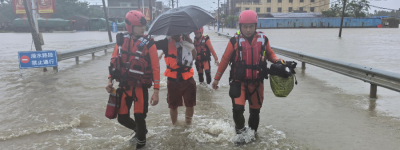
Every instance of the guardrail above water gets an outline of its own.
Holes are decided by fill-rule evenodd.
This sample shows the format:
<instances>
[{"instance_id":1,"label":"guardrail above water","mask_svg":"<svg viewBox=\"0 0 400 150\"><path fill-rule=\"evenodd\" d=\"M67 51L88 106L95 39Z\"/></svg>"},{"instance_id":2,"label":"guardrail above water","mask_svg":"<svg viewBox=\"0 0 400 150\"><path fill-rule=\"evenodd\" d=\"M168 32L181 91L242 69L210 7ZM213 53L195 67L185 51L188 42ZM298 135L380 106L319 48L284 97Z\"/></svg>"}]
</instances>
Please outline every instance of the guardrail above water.
<instances>
[{"instance_id":1,"label":"guardrail above water","mask_svg":"<svg viewBox=\"0 0 400 150\"><path fill-rule=\"evenodd\" d=\"M57 55L58 61L67 60L65 59L75 58L76 62L76 64L79 64L79 56L87 55L88 54L92 54L92 58L96 57L94 56L95 52L103 51L103 49L105 53L107 53L107 49L114 48L116 44L115 42L111 43L95 46L80 49L64 51L60 52L57 52ZM58 68L57 67L53 67L53 70L58 70Z\"/></svg>"},{"instance_id":2,"label":"guardrail above water","mask_svg":"<svg viewBox=\"0 0 400 150\"><path fill-rule=\"evenodd\" d=\"M302 62L302 69L305 69L305 63L307 63L338 73L367 82L371 84L370 91L370 98L376 98L377 86L385 87L385 88L399 92L400 92L400 74L395 73L373 68L351 63L336 60L317 56L283 48L274 46L271 46L275 53L281 55L297 60ZM218 35L222 35L231 38L229 34L220 33L216 32Z\"/></svg>"},{"instance_id":3,"label":"guardrail above water","mask_svg":"<svg viewBox=\"0 0 400 150\"><path fill-rule=\"evenodd\" d=\"M84 55L91 54L95 54L93 53L98 52L104 50L106 52L107 49L114 48L116 44L115 42L113 43L105 44L96 46L79 49L75 50L71 50L67 51L57 52L57 55L58 61L67 60L65 59L75 58Z\"/></svg>"}]
</instances>

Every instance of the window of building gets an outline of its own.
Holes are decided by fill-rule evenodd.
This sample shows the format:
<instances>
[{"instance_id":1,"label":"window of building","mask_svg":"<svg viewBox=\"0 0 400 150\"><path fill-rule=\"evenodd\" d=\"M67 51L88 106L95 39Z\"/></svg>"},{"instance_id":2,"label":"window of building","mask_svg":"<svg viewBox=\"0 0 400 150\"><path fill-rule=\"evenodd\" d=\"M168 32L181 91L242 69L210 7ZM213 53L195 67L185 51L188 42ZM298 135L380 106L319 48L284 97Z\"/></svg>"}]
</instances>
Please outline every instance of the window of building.
<instances>
[{"instance_id":1,"label":"window of building","mask_svg":"<svg viewBox=\"0 0 400 150\"><path fill-rule=\"evenodd\" d=\"M311 0L311 2L315 2L315 0Z\"/></svg>"},{"instance_id":2,"label":"window of building","mask_svg":"<svg viewBox=\"0 0 400 150\"><path fill-rule=\"evenodd\" d=\"M289 7L289 10L287 11L292 12L292 7Z\"/></svg>"},{"instance_id":3,"label":"window of building","mask_svg":"<svg viewBox=\"0 0 400 150\"><path fill-rule=\"evenodd\" d=\"M301 3L305 2L303 1L305 0L300 0Z\"/></svg>"},{"instance_id":4,"label":"window of building","mask_svg":"<svg viewBox=\"0 0 400 150\"><path fill-rule=\"evenodd\" d=\"M289 3L293 3L293 0L289 0Z\"/></svg>"},{"instance_id":5,"label":"window of building","mask_svg":"<svg viewBox=\"0 0 400 150\"><path fill-rule=\"evenodd\" d=\"M256 12L260 12L260 8L258 6L256 9Z\"/></svg>"},{"instance_id":6,"label":"window of building","mask_svg":"<svg viewBox=\"0 0 400 150\"><path fill-rule=\"evenodd\" d=\"M271 12L271 8L269 7L267 7L267 12Z\"/></svg>"},{"instance_id":7,"label":"window of building","mask_svg":"<svg viewBox=\"0 0 400 150\"><path fill-rule=\"evenodd\" d=\"M302 11L303 11L303 7L300 7L299 10Z\"/></svg>"},{"instance_id":8,"label":"window of building","mask_svg":"<svg viewBox=\"0 0 400 150\"><path fill-rule=\"evenodd\" d=\"M282 8L280 7L278 7L278 12L282 12Z\"/></svg>"},{"instance_id":9,"label":"window of building","mask_svg":"<svg viewBox=\"0 0 400 150\"><path fill-rule=\"evenodd\" d=\"M271 3L271 0L267 0L267 3Z\"/></svg>"},{"instance_id":10,"label":"window of building","mask_svg":"<svg viewBox=\"0 0 400 150\"><path fill-rule=\"evenodd\" d=\"M314 7L310 7L310 12L314 12Z\"/></svg>"},{"instance_id":11,"label":"window of building","mask_svg":"<svg viewBox=\"0 0 400 150\"><path fill-rule=\"evenodd\" d=\"M245 8L245 10L249 10L249 8Z\"/></svg>"},{"instance_id":12,"label":"window of building","mask_svg":"<svg viewBox=\"0 0 400 150\"><path fill-rule=\"evenodd\" d=\"M282 0L278 0L278 3L282 3Z\"/></svg>"}]
</instances>

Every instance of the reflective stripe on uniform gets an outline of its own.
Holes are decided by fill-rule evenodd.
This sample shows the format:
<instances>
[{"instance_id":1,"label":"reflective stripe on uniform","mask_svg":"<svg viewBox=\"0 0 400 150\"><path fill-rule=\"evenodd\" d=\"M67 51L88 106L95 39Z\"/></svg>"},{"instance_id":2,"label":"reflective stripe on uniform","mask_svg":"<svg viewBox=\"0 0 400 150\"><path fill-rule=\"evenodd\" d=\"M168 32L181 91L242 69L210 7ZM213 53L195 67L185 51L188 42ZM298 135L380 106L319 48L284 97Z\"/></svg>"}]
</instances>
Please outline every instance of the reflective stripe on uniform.
<instances>
[{"instance_id":1,"label":"reflective stripe on uniform","mask_svg":"<svg viewBox=\"0 0 400 150\"><path fill-rule=\"evenodd\" d=\"M144 72L139 71L130 69L129 72L140 74L144 74Z\"/></svg>"}]
</instances>

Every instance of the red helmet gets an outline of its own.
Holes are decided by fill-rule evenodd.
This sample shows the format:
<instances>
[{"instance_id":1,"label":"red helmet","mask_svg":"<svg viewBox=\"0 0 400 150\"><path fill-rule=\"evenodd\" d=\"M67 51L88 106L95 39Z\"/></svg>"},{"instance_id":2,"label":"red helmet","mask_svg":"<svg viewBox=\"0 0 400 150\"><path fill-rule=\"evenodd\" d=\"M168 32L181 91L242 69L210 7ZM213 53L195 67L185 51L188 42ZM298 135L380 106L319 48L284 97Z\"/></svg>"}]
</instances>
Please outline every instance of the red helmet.
<instances>
[{"instance_id":1,"label":"red helmet","mask_svg":"<svg viewBox=\"0 0 400 150\"><path fill-rule=\"evenodd\" d=\"M200 33L203 34L203 27L201 27L201 28L193 32L196 34L196 33Z\"/></svg>"},{"instance_id":2,"label":"red helmet","mask_svg":"<svg viewBox=\"0 0 400 150\"><path fill-rule=\"evenodd\" d=\"M258 23L258 18L257 13L252 10L246 10L242 12L241 12L239 16L238 22L240 23L238 24L243 24Z\"/></svg>"},{"instance_id":3,"label":"red helmet","mask_svg":"<svg viewBox=\"0 0 400 150\"><path fill-rule=\"evenodd\" d=\"M133 11L129 11L126 15L125 24L127 30L129 34L132 34L133 30L133 26L138 25L146 25L147 22L145 18L145 14L144 16L141 12L135 10L131 10Z\"/></svg>"}]
</instances>

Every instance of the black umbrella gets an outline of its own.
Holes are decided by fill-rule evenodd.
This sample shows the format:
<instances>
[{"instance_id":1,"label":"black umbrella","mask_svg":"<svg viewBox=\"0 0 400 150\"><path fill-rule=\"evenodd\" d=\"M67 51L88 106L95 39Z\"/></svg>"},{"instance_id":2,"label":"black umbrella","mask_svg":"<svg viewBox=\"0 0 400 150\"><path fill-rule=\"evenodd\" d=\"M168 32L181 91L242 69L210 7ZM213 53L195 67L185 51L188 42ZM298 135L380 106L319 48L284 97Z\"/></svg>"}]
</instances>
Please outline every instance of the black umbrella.
<instances>
[{"instance_id":1,"label":"black umbrella","mask_svg":"<svg viewBox=\"0 0 400 150\"><path fill-rule=\"evenodd\" d=\"M165 12L155 19L155 21L151 24L148 35L170 35L168 36L176 35L184 33L189 33L199 29L210 22L214 19L210 13L205 10L201 8L196 6L191 5L189 6L180 7L173 9L169 10Z\"/></svg>"}]
</instances>

